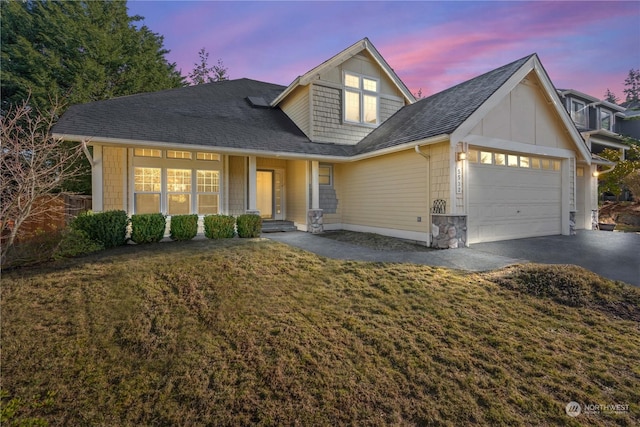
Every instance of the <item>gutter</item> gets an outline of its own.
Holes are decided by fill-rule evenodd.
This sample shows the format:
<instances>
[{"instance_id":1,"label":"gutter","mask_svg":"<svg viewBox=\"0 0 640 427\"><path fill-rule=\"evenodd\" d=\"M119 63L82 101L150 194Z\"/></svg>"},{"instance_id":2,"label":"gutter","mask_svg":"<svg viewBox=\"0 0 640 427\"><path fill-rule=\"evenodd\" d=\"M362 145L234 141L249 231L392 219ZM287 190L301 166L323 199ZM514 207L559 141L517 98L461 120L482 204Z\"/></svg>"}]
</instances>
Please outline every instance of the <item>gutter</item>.
<instances>
[{"instance_id":1,"label":"gutter","mask_svg":"<svg viewBox=\"0 0 640 427\"><path fill-rule=\"evenodd\" d=\"M273 157L285 159L326 161L337 162L352 162L406 150L417 146L428 145L448 141L450 136L449 134L444 134L421 140L413 141L390 147L366 153L349 156L314 154L308 154L292 152L259 150L251 150L236 148L221 147L204 145L189 145L188 150L200 150L213 151L221 154L247 156L260 156ZM88 136L82 135L54 134L54 137L69 141L82 142L84 150L89 140L94 144L117 145L131 147L153 147L175 149L185 149L184 144L179 144L155 141L134 140L117 138L101 138L99 141ZM89 152L89 161L93 162ZM88 151L87 149L84 154L87 155Z\"/></svg>"}]
</instances>

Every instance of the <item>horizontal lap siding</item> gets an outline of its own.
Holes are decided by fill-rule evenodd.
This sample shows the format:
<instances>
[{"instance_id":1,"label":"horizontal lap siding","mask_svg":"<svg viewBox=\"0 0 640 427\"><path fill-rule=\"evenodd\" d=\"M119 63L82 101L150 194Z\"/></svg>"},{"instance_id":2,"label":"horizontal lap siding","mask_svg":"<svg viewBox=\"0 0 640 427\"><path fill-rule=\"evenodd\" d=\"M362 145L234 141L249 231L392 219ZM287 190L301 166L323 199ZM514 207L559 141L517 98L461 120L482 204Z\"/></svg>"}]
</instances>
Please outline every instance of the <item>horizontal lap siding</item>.
<instances>
[{"instance_id":1,"label":"horizontal lap siding","mask_svg":"<svg viewBox=\"0 0 640 427\"><path fill-rule=\"evenodd\" d=\"M246 158L238 156L229 156L228 166L229 168L228 176L229 182L229 215L239 215L245 213L246 206L245 201L246 188L245 179L246 174L245 169Z\"/></svg>"},{"instance_id":2,"label":"horizontal lap siding","mask_svg":"<svg viewBox=\"0 0 640 427\"><path fill-rule=\"evenodd\" d=\"M310 137L310 122L309 99L309 87L299 87L288 97L281 103L281 108L301 130L306 135Z\"/></svg>"},{"instance_id":3,"label":"horizontal lap siding","mask_svg":"<svg viewBox=\"0 0 640 427\"><path fill-rule=\"evenodd\" d=\"M339 165L340 190L337 195L341 209L343 223L357 225L423 232L427 230L428 216L427 187L427 174L428 168L425 159L410 149L404 152L342 165ZM422 216L422 222L417 222L417 216Z\"/></svg>"},{"instance_id":4,"label":"horizontal lap siding","mask_svg":"<svg viewBox=\"0 0 640 427\"><path fill-rule=\"evenodd\" d=\"M286 192L286 219L301 224L306 224L307 206L306 200L307 198L307 161L302 161L290 160L285 162L287 167L285 178Z\"/></svg>"}]
</instances>

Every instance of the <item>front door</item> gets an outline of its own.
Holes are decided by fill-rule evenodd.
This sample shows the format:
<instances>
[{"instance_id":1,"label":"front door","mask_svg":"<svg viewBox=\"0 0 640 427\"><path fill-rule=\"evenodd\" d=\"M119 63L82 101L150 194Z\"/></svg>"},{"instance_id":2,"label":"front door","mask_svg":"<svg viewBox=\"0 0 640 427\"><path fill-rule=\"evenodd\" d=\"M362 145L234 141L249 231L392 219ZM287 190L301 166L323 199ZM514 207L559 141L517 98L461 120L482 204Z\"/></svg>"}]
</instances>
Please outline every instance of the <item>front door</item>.
<instances>
[{"instance_id":1,"label":"front door","mask_svg":"<svg viewBox=\"0 0 640 427\"><path fill-rule=\"evenodd\" d=\"M260 212L262 219L283 220L284 218L283 200L284 188L283 171L277 170L257 170L257 183L256 187L257 197L257 208Z\"/></svg>"}]
</instances>

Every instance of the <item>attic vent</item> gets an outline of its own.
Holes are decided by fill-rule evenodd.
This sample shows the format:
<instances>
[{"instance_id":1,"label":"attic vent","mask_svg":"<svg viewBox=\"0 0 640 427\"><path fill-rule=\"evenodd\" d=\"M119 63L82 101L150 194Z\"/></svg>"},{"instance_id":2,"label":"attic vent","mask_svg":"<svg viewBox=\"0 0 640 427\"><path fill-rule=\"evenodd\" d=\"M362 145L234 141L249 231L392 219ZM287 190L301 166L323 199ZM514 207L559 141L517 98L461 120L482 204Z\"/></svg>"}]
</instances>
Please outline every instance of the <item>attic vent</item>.
<instances>
[{"instance_id":1,"label":"attic vent","mask_svg":"<svg viewBox=\"0 0 640 427\"><path fill-rule=\"evenodd\" d=\"M269 108L271 107L267 101L263 98L259 97L250 96L246 98L250 104L252 106L256 108Z\"/></svg>"}]
</instances>

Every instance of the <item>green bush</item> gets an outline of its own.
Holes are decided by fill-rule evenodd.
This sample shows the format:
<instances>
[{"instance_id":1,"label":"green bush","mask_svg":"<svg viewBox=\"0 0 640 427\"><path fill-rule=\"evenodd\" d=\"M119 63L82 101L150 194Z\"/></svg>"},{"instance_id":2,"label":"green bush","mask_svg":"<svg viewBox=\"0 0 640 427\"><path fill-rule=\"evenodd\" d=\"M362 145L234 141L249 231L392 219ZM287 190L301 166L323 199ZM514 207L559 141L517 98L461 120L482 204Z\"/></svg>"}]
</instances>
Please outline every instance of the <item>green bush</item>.
<instances>
[{"instance_id":1,"label":"green bush","mask_svg":"<svg viewBox=\"0 0 640 427\"><path fill-rule=\"evenodd\" d=\"M262 229L262 219L259 215L253 214L242 214L237 219L237 225L238 233L239 237L244 238L251 238L260 237Z\"/></svg>"},{"instance_id":2,"label":"green bush","mask_svg":"<svg viewBox=\"0 0 640 427\"><path fill-rule=\"evenodd\" d=\"M88 211L80 214L71 222L71 228L83 231L88 235L90 239L100 243L106 248L116 247L125 244L126 238L127 227L129 220L125 211L120 210L116 211L110 211L95 213Z\"/></svg>"},{"instance_id":3,"label":"green bush","mask_svg":"<svg viewBox=\"0 0 640 427\"><path fill-rule=\"evenodd\" d=\"M75 229L69 227L62 231L62 238L53 253L53 258L57 259L73 257L87 254L104 249L104 245L91 239L87 233L83 230Z\"/></svg>"},{"instance_id":4,"label":"green bush","mask_svg":"<svg viewBox=\"0 0 640 427\"><path fill-rule=\"evenodd\" d=\"M166 219L164 215L160 213L155 213L153 214L140 214L132 215L131 220L132 229L131 240L137 244L159 242L164 236L166 225Z\"/></svg>"},{"instance_id":5,"label":"green bush","mask_svg":"<svg viewBox=\"0 0 640 427\"><path fill-rule=\"evenodd\" d=\"M235 233L235 227L236 221L233 216L223 215L209 215L204 218L204 224L205 236L211 239L232 238Z\"/></svg>"},{"instance_id":6,"label":"green bush","mask_svg":"<svg viewBox=\"0 0 640 427\"><path fill-rule=\"evenodd\" d=\"M196 236L198 224L198 214L192 214L190 215L175 215L171 217L170 228L170 235L172 240L191 240Z\"/></svg>"}]
</instances>

